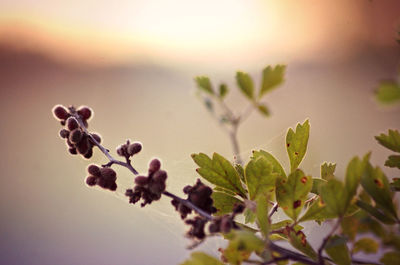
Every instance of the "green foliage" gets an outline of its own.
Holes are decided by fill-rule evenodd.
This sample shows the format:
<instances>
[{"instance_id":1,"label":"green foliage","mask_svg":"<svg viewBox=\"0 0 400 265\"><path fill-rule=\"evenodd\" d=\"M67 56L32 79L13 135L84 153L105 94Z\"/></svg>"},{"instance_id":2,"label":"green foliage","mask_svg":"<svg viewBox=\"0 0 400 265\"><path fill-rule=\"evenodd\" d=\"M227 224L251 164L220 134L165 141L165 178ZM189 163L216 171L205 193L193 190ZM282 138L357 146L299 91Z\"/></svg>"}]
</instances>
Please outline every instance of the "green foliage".
<instances>
[{"instance_id":1,"label":"green foliage","mask_svg":"<svg viewBox=\"0 0 400 265\"><path fill-rule=\"evenodd\" d=\"M222 99L224 99L228 93L229 91L229 90L226 84L221 84L219 87L219 97Z\"/></svg>"},{"instance_id":2,"label":"green foliage","mask_svg":"<svg viewBox=\"0 0 400 265\"><path fill-rule=\"evenodd\" d=\"M302 231L298 231L290 230L288 234L289 242L292 246L300 251L309 257L315 260L317 259L317 254L313 248L310 245L306 239L305 235Z\"/></svg>"},{"instance_id":3,"label":"green foliage","mask_svg":"<svg viewBox=\"0 0 400 265\"><path fill-rule=\"evenodd\" d=\"M377 252L379 247L378 243L373 239L371 238L361 238L355 242L353 250L353 253L356 253L361 251L368 254Z\"/></svg>"},{"instance_id":4,"label":"green foliage","mask_svg":"<svg viewBox=\"0 0 400 265\"><path fill-rule=\"evenodd\" d=\"M225 264L221 262L217 259L202 252L192 252L191 254L191 258L182 263L181 265L222 265Z\"/></svg>"},{"instance_id":5,"label":"green foliage","mask_svg":"<svg viewBox=\"0 0 400 265\"><path fill-rule=\"evenodd\" d=\"M286 67L285 65L276 65L275 67L267 66L263 71L261 88L259 92L259 98L263 97L264 95L278 86L284 82L284 78Z\"/></svg>"},{"instance_id":6,"label":"green foliage","mask_svg":"<svg viewBox=\"0 0 400 265\"><path fill-rule=\"evenodd\" d=\"M325 250L335 263L341 265L349 265L351 264L351 260L348 247L347 246L347 242L346 238L335 235L329 240L325 248Z\"/></svg>"},{"instance_id":7,"label":"green foliage","mask_svg":"<svg viewBox=\"0 0 400 265\"><path fill-rule=\"evenodd\" d=\"M290 218L297 221L297 218L300 213L308 194L311 190L312 186L312 180L311 176L307 176L300 170L295 170L287 178L283 177L278 177L276 180L276 198L279 205Z\"/></svg>"},{"instance_id":8,"label":"green foliage","mask_svg":"<svg viewBox=\"0 0 400 265\"><path fill-rule=\"evenodd\" d=\"M238 174L230 162L220 155L214 152L212 159L203 153L199 154L193 154L192 157L195 162L200 168L197 169L197 172L204 178L211 183L233 192L243 197L245 197L246 192L243 187L241 183L240 178Z\"/></svg>"},{"instance_id":9,"label":"green foliage","mask_svg":"<svg viewBox=\"0 0 400 265\"><path fill-rule=\"evenodd\" d=\"M272 166L264 156L259 156L256 158L252 158L246 166L245 171L245 175L246 183L249 194L249 199L252 200L261 195L266 195L271 192L275 190L275 181L277 176L272 170Z\"/></svg>"},{"instance_id":10,"label":"green foliage","mask_svg":"<svg viewBox=\"0 0 400 265\"><path fill-rule=\"evenodd\" d=\"M214 202L214 206L217 210L217 215L222 215L231 213L235 204L242 203L242 201L224 192L217 192L213 191L212 198Z\"/></svg>"},{"instance_id":11,"label":"green foliage","mask_svg":"<svg viewBox=\"0 0 400 265\"><path fill-rule=\"evenodd\" d=\"M334 173L336 168L336 164L334 163L329 163L325 162L325 163L321 165L321 178L328 181L329 180L333 178L334 178Z\"/></svg>"},{"instance_id":12,"label":"green foliage","mask_svg":"<svg viewBox=\"0 0 400 265\"><path fill-rule=\"evenodd\" d=\"M199 76L195 78L195 81L199 89L200 89L208 94L213 95L214 95L214 92L212 87L211 82L209 78L205 76Z\"/></svg>"},{"instance_id":13,"label":"green foliage","mask_svg":"<svg viewBox=\"0 0 400 265\"><path fill-rule=\"evenodd\" d=\"M400 155L390 155L386 161L384 165L389 167L396 168L400 169Z\"/></svg>"},{"instance_id":14,"label":"green foliage","mask_svg":"<svg viewBox=\"0 0 400 265\"><path fill-rule=\"evenodd\" d=\"M269 196L264 194L260 194L257 199L256 217L257 219L258 226L264 236L264 237L268 237L270 224L268 214L269 209L269 205L268 200L269 200Z\"/></svg>"},{"instance_id":15,"label":"green foliage","mask_svg":"<svg viewBox=\"0 0 400 265\"><path fill-rule=\"evenodd\" d=\"M398 130L389 130L387 135L383 134L383 133L378 136L375 136L375 138L380 144L389 149L393 151L398 152L400 153L400 134Z\"/></svg>"},{"instance_id":16,"label":"green foliage","mask_svg":"<svg viewBox=\"0 0 400 265\"><path fill-rule=\"evenodd\" d=\"M223 251L223 255L226 260L231 264L238 265L236 264L241 264L242 261L248 259L251 253L256 252L261 253L264 248L264 242L253 233L252 232L241 230L243 231L234 231L226 236L229 241L228 247Z\"/></svg>"},{"instance_id":17,"label":"green foliage","mask_svg":"<svg viewBox=\"0 0 400 265\"><path fill-rule=\"evenodd\" d=\"M237 72L236 77L237 84L241 91L248 99L253 100L255 99L254 94L254 84L252 79L247 73L241 72Z\"/></svg>"},{"instance_id":18,"label":"green foliage","mask_svg":"<svg viewBox=\"0 0 400 265\"><path fill-rule=\"evenodd\" d=\"M295 132L290 128L287 133L286 140L287 152L290 160L291 170L292 172L298 167L305 155L307 147L309 136L310 125L308 119L302 124L297 124Z\"/></svg>"},{"instance_id":19,"label":"green foliage","mask_svg":"<svg viewBox=\"0 0 400 265\"><path fill-rule=\"evenodd\" d=\"M270 112L268 108L265 104L261 103L258 103L257 108L258 110L262 115L267 117L270 116Z\"/></svg>"},{"instance_id":20,"label":"green foliage","mask_svg":"<svg viewBox=\"0 0 400 265\"><path fill-rule=\"evenodd\" d=\"M345 188L343 183L340 180L332 179L320 187L320 193L323 201L326 205L326 209L328 213L336 216L344 216L347 209L348 195Z\"/></svg>"},{"instance_id":21,"label":"green foliage","mask_svg":"<svg viewBox=\"0 0 400 265\"><path fill-rule=\"evenodd\" d=\"M392 251L384 254L384 256L379 260L385 265L396 265L400 264L400 252L396 251Z\"/></svg>"},{"instance_id":22,"label":"green foliage","mask_svg":"<svg viewBox=\"0 0 400 265\"><path fill-rule=\"evenodd\" d=\"M378 101L384 104L391 104L399 101L400 99L400 84L394 81L385 81L380 84L376 93L376 97Z\"/></svg>"},{"instance_id":23,"label":"green foliage","mask_svg":"<svg viewBox=\"0 0 400 265\"><path fill-rule=\"evenodd\" d=\"M272 167L272 172L277 174L286 178L286 176L285 172L283 168L277 159L271 154L265 151L261 150L259 151L253 151L253 157L251 157L256 159L261 156L265 158Z\"/></svg>"}]
</instances>

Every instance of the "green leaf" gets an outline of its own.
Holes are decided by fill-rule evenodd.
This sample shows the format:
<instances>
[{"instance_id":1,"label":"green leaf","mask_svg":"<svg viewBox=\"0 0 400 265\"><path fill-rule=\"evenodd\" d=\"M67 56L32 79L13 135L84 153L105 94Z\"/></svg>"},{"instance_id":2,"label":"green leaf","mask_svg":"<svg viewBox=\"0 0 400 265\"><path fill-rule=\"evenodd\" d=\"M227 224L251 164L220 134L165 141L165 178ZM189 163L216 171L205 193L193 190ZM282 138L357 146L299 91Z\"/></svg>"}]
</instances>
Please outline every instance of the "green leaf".
<instances>
[{"instance_id":1,"label":"green leaf","mask_svg":"<svg viewBox=\"0 0 400 265\"><path fill-rule=\"evenodd\" d=\"M393 182L389 184L391 185L390 186L391 190L396 191L400 191L400 179L398 178L393 178Z\"/></svg>"},{"instance_id":2,"label":"green leaf","mask_svg":"<svg viewBox=\"0 0 400 265\"><path fill-rule=\"evenodd\" d=\"M191 254L191 258L187 260L183 263L180 264L182 265L224 265L224 263L213 257L202 252L192 252Z\"/></svg>"},{"instance_id":3,"label":"green leaf","mask_svg":"<svg viewBox=\"0 0 400 265\"><path fill-rule=\"evenodd\" d=\"M396 168L400 169L400 155L390 155L386 161L384 165L392 168L396 167Z\"/></svg>"},{"instance_id":4,"label":"green leaf","mask_svg":"<svg viewBox=\"0 0 400 265\"><path fill-rule=\"evenodd\" d=\"M269 233L269 229L270 225L268 215L269 209L269 205L268 200L269 196L264 196L266 195L262 194L257 198L257 206L256 210L257 222L260 229L264 236L265 237L267 238Z\"/></svg>"},{"instance_id":5,"label":"green leaf","mask_svg":"<svg viewBox=\"0 0 400 265\"><path fill-rule=\"evenodd\" d=\"M383 134L383 133L378 136L375 136L375 138L380 144L389 149L393 151L398 152L400 153L400 134L398 130L390 130L389 128L388 135Z\"/></svg>"},{"instance_id":6,"label":"green leaf","mask_svg":"<svg viewBox=\"0 0 400 265\"><path fill-rule=\"evenodd\" d=\"M319 222L325 221L327 219L331 219L336 217L336 215L331 213L326 209L326 205L321 202L320 198L316 199L307 210L304 215L300 218L299 222L302 222L312 220Z\"/></svg>"},{"instance_id":7,"label":"green leaf","mask_svg":"<svg viewBox=\"0 0 400 265\"><path fill-rule=\"evenodd\" d=\"M266 195L271 192L274 191L277 174L272 173L272 165L268 162L266 158L260 155L259 157L251 159L245 168L245 178L250 200L254 200L257 196L262 195Z\"/></svg>"},{"instance_id":8,"label":"green leaf","mask_svg":"<svg viewBox=\"0 0 400 265\"><path fill-rule=\"evenodd\" d=\"M272 172L277 174L286 178L286 176L285 172L283 168L277 159L271 154L263 150L259 150L261 151L253 151L253 157L251 158L255 158L255 159L261 156L263 156L268 162L268 163L272 165Z\"/></svg>"},{"instance_id":9,"label":"green leaf","mask_svg":"<svg viewBox=\"0 0 400 265\"><path fill-rule=\"evenodd\" d=\"M337 216L342 216L345 214L347 206L347 192L342 182L335 179L332 179L320 187L320 193L323 201L326 205L327 212Z\"/></svg>"},{"instance_id":10,"label":"green leaf","mask_svg":"<svg viewBox=\"0 0 400 265\"><path fill-rule=\"evenodd\" d=\"M262 115L267 117L270 116L270 112L266 105L261 103L258 103L257 108L258 110Z\"/></svg>"},{"instance_id":11,"label":"green leaf","mask_svg":"<svg viewBox=\"0 0 400 265\"><path fill-rule=\"evenodd\" d=\"M207 93L211 95L214 95L214 92L209 78L205 76L197 76L196 78L195 76L195 81L198 87L198 88Z\"/></svg>"},{"instance_id":12,"label":"green leaf","mask_svg":"<svg viewBox=\"0 0 400 265\"><path fill-rule=\"evenodd\" d=\"M286 68L286 66L284 65L276 65L273 69L271 66L267 66L263 71L262 81L261 88L259 92L259 97L260 99L263 95L272 90L284 82L284 76Z\"/></svg>"},{"instance_id":13,"label":"green leaf","mask_svg":"<svg viewBox=\"0 0 400 265\"><path fill-rule=\"evenodd\" d=\"M243 214L244 214L245 218L245 222L246 224L249 223L254 223L256 219L256 215L253 211L248 208L246 208Z\"/></svg>"},{"instance_id":14,"label":"green leaf","mask_svg":"<svg viewBox=\"0 0 400 265\"><path fill-rule=\"evenodd\" d=\"M334 163L329 163L325 162L325 163L321 165L321 178L328 181L329 180L333 178L334 178L334 173L336 168L336 164Z\"/></svg>"},{"instance_id":15,"label":"green leaf","mask_svg":"<svg viewBox=\"0 0 400 265\"><path fill-rule=\"evenodd\" d=\"M302 231L298 231L296 232L292 230L290 230L288 235L289 241L292 246L300 251L309 257L315 260L317 259L317 254L313 248L310 245L307 240L305 235Z\"/></svg>"},{"instance_id":16,"label":"green leaf","mask_svg":"<svg viewBox=\"0 0 400 265\"><path fill-rule=\"evenodd\" d=\"M242 72L238 71L236 75L236 80L239 87L242 92L245 96L251 100L254 100L254 86L253 82L251 78L247 73Z\"/></svg>"},{"instance_id":17,"label":"green leaf","mask_svg":"<svg viewBox=\"0 0 400 265\"><path fill-rule=\"evenodd\" d=\"M220 84L219 89L219 97L222 99L224 99L228 93L229 91L229 90L226 84Z\"/></svg>"},{"instance_id":18,"label":"green leaf","mask_svg":"<svg viewBox=\"0 0 400 265\"><path fill-rule=\"evenodd\" d=\"M205 179L211 183L221 187L229 190L245 198L246 197L244 188L243 188L238 174L230 162L220 155L214 152L212 159L203 153L199 154L191 154L194 161L200 168L197 169L197 172Z\"/></svg>"},{"instance_id":19,"label":"green leaf","mask_svg":"<svg viewBox=\"0 0 400 265\"><path fill-rule=\"evenodd\" d=\"M373 168L371 164L368 163L361 178L361 183L364 189L382 209L386 211L390 214L397 220L397 215L392 199L392 193L390 189L388 181L386 177L379 167Z\"/></svg>"},{"instance_id":20,"label":"green leaf","mask_svg":"<svg viewBox=\"0 0 400 265\"><path fill-rule=\"evenodd\" d=\"M345 180L345 184L347 192L347 204L350 202L356 193L358 185L359 185L361 177L364 171L370 157L370 153L369 153L364 156L362 162L358 157L354 157L349 163L347 167Z\"/></svg>"},{"instance_id":21,"label":"green leaf","mask_svg":"<svg viewBox=\"0 0 400 265\"><path fill-rule=\"evenodd\" d=\"M233 198L236 194L235 193L231 191L226 189L219 186L215 186L213 189L214 192L220 192L225 193L232 196Z\"/></svg>"},{"instance_id":22,"label":"green leaf","mask_svg":"<svg viewBox=\"0 0 400 265\"><path fill-rule=\"evenodd\" d=\"M246 259L250 256L252 252L261 252L264 248L264 242L253 233L248 231L240 230L235 230L226 236L229 241L228 247L223 251L223 255L227 260L231 264L241 264L242 261Z\"/></svg>"},{"instance_id":23,"label":"green leaf","mask_svg":"<svg viewBox=\"0 0 400 265\"><path fill-rule=\"evenodd\" d=\"M379 245L374 239L370 238L361 238L355 242L353 249L353 253L356 253L361 251L368 254L371 253L375 253L378 251L379 247Z\"/></svg>"},{"instance_id":24,"label":"green leaf","mask_svg":"<svg viewBox=\"0 0 400 265\"><path fill-rule=\"evenodd\" d=\"M322 179L314 178L313 179L313 184L311 192L315 194L319 195L319 190L320 186L326 183L327 181Z\"/></svg>"},{"instance_id":25,"label":"green leaf","mask_svg":"<svg viewBox=\"0 0 400 265\"><path fill-rule=\"evenodd\" d=\"M293 172L289 175L287 179L284 177L278 177L276 180L276 198L279 205L284 211L291 219L296 220L303 207L308 194L311 190L312 186L312 180L311 176L305 176L303 172L298 169Z\"/></svg>"},{"instance_id":26,"label":"green leaf","mask_svg":"<svg viewBox=\"0 0 400 265\"><path fill-rule=\"evenodd\" d=\"M400 252L398 251L392 251L384 254L384 256L379 260L385 265L396 265L400 264Z\"/></svg>"},{"instance_id":27,"label":"green leaf","mask_svg":"<svg viewBox=\"0 0 400 265\"><path fill-rule=\"evenodd\" d=\"M291 225L293 222L292 220L288 219L286 220L280 221L276 223L272 224L271 225L271 230L275 230L283 227Z\"/></svg>"},{"instance_id":28,"label":"green leaf","mask_svg":"<svg viewBox=\"0 0 400 265\"><path fill-rule=\"evenodd\" d=\"M235 169L239 175L242 182L245 182L245 176L244 176L245 174L243 166L240 164L236 164L234 165Z\"/></svg>"},{"instance_id":29,"label":"green leaf","mask_svg":"<svg viewBox=\"0 0 400 265\"><path fill-rule=\"evenodd\" d=\"M349 265L351 264L351 260L345 238L334 235L328 242L325 248L325 250L335 263L341 265Z\"/></svg>"},{"instance_id":30,"label":"green leaf","mask_svg":"<svg viewBox=\"0 0 400 265\"><path fill-rule=\"evenodd\" d=\"M234 205L237 204L243 203L243 202L236 198L225 193L221 192L213 192L211 196L213 200L213 205L217 210L216 216L217 215L222 215L231 213L233 210Z\"/></svg>"},{"instance_id":31,"label":"green leaf","mask_svg":"<svg viewBox=\"0 0 400 265\"><path fill-rule=\"evenodd\" d=\"M386 214L381 210L378 208L372 206L360 200L357 200L356 202L357 206L358 206L365 211L375 218L383 223L388 224L395 224L396 222L396 220L392 217L391 216Z\"/></svg>"},{"instance_id":32,"label":"green leaf","mask_svg":"<svg viewBox=\"0 0 400 265\"><path fill-rule=\"evenodd\" d=\"M291 127L287 133L286 139L286 143L288 155L290 160L291 168L292 173L298 167L305 155L307 148L307 142L308 144L310 125L308 119L302 124L297 124L295 133Z\"/></svg>"},{"instance_id":33,"label":"green leaf","mask_svg":"<svg viewBox=\"0 0 400 265\"><path fill-rule=\"evenodd\" d=\"M385 104L389 104L394 103L400 100L400 85L397 83L393 81L385 81L380 84L376 93L376 97L378 101Z\"/></svg>"}]
</instances>

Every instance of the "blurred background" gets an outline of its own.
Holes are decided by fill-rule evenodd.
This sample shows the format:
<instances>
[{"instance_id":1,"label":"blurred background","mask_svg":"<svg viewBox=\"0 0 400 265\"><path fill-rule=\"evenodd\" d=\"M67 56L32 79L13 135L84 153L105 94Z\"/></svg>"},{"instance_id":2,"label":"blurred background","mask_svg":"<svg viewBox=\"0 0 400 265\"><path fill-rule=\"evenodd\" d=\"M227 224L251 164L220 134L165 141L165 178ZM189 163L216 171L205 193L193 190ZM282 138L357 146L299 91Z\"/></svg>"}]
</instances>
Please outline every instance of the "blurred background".
<instances>
[{"instance_id":1,"label":"blurred background","mask_svg":"<svg viewBox=\"0 0 400 265\"><path fill-rule=\"evenodd\" d=\"M255 112L238 131L242 154L246 161L253 149L264 149L274 154L287 169L289 164L284 145L287 128L310 118L311 130L308 152L301 167L308 173L318 177L320 164L325 161L337 163L337 175L342 178L350 157L372 151L372 164L383 164L389 152L377 144L373 137L391 128L400 129L400 107L382 107L373 98L373 93L381 80L397 78L399 73L400 47L396 40L400 25L400 2L396 0L353 0L319 1L315 0L213 1L164 0L94 1L1 0L0 5L0 143L1 147L0 226L0 264L144 264L179 264L191 254L185 248L191 242L183 236L187 229L166 198L143 209L136 205L129 205L123 191L133 185L133 178L125 168L118 168L118 190L114 193L87 187L84 183L87 165L92 162L99 164L107 162L97 150L91 161L68 155L64 142L58 137L59 123L52 118L51 109L56 104L88 105L96 111L88 129L101 133L106 147L113 151L128 138L143 142L144 149L134 160L135 167L142 172L146 172L148 160L158 156L169 174L168 190L181 195L183 186L194 183L197 177L190 153L204 152L210 155L215 151L233 160L229 140L205 109L195 92L194 75L208 75L215 84L225 80L232 90L227 103L240 112L246 105L237 89L234 80L235 71L240 70L250 73L258 85L265 65L281 63L288 65L285 84L268 95L265 100L273 114L267 120ZM320 244L322 228L312 224L306 228L313 246ZM224 242L212 239L198 248L218 256L217 250ZM384 169L390 178L399 173Z\"/></svg>"}]
</instances>

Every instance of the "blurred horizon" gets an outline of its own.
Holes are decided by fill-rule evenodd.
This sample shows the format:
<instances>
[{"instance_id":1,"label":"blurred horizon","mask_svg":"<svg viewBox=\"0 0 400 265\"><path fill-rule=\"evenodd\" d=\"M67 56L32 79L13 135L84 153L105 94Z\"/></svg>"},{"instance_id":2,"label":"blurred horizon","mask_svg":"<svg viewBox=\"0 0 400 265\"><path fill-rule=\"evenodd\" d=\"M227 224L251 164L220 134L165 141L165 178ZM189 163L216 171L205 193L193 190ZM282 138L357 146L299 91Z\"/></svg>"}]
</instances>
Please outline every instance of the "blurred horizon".
<instances>
[{"instance_id":1,"label":"blurred horizon","mask_svg":"<svg viewBox=\"0 0 400 265\"><path fill-rule=\"evenodd\" d=\"M288 163L284 142L286 130L309 118L312 126L307 154L301 166L308 174L319 176L320 164L325 161L337 163L337 177L343 177L347 163L354 155L360 156L372 150L371 163L382 165L390 152L378 145L373 137L390 129L400 129L400 106L383 107L373 99L374 92L381 80L399 78L400 46L396 41L400 27L400 2L396 0L319 1L315 0L229 1L137 0L112 2L103 0L97 1L3 0L0 6L0 116L3 122L0 128L1 159L0 226L0 255L4 263L12 265L39 265L178 264L191 254L185 247L191 243L183 236L187 229L166 198L145 208L127 203L123 190L132 186L133 178L126 170L118 168L118 190L114 194L84 185L87 164L104 164L105 158L96 150L90 161L68 155L64 142L58 138L59 123L52 118L51 109L55 104L91 106L95 113L88 129L101 133L105 146L115 154L115 147L129 139L142 142L144 147L133 163L140 172L145 172L149 160L155 156L160 158L169 175L167 182L169 191L182 195L182 188L199 178L189 154L217 152L232 160L231 147L228 139L205 109L196 93L193 76L208 75L214 85L226 81L231 91L226 102L238 112L247 106L235 84L235 71L240 70L250 73L258 88L262 69L267 65L284 64L288 65L285 84L266 96L265 102L273 114L267 120L254 112L239 130L242 157L249 159L252 150L265 149L273 153L287 170ZM318 245L327 227L306 223L305 229L313 246ZM219 255L217 249L226 243L212 239L198 248L215 256ZM384 171L390 178L398 173L385 167Z\"/></svg>"}]
</instances>

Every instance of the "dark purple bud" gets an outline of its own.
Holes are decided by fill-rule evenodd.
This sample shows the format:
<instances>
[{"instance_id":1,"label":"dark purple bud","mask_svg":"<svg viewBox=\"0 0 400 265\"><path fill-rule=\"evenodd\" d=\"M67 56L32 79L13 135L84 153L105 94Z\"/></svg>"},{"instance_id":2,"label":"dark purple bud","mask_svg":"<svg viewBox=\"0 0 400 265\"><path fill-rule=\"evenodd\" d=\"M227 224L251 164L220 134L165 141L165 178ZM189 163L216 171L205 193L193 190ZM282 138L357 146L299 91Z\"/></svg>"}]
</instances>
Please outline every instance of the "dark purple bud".
<instances>
[{"instance_id":1,"label":"dark purple bud","mask_svg":"<svg viewBox=\"0 0 400 265\"><path fill-rule=\"evenodd\" d=\"M88 166L87 170L89 174L95 176L100 177L101 175L100 169L97 165L93 164L92 164Z\"/></svg>"},{"instance_id":2,"label":"dark purple bud","mask_svg":"<svg viewBox=\"0 0 400 265\"><path fill-rule=\"evenodd\" d=\"M79 114L83 120L87 120L91 117L92 113L91 109L89 107L85 106L81 106L81 108L80 106L77 112Z\"/></svg>"},{"instance_id":3,"label":"dark purple bud","mask_svg":"<svg viewBox=\"0 0 400 265\"><path fill-rule=\"evenodd\" d=\"M75 117L69 117L66 121L67 128L71 131L79 127L79 124Z\"/></svg>"},{"instance_id":4,"label":"dark purple bud","mask_svg":"<svg viewBox=\"0 0 400 265\"><path fill-rule=\"evenodd\" d=\"M140 152L142 148L142 145L140 143L136 142L137 143L130 144L127 150L129 155L132 156Z\"/></svg>"},{"instance_id":5,"label":"dark purple bud","mask_svg":"<svg viewBox=\"0 0 400 265\"><path fill-rule=\"evenodd\" d=\"M73 130L69 133L69 140L70 142L75 144L81 141L83 135L82 131L78 128Z\"/></svg>"},{"instance_id":6,"label":"dark purple bud","mask_svg":"<svg viewBox=\"0 0 400 265\"><path fill-rule=\"evenodd\" d=\"M154 159L150 162L148 172L149 170L149 174L151 174L159 170L161 166L161 162L157 159Z\"/></svg>"},{"instance_id":7,"label":"dark purple bud","mask_svg":"<svg viewBox=\"0 0 400 265\"><path fill-rule=\"evenodd\" d=\"M56 105L53 109L53 113L56 118L60 120L65 120L70 116L67 109L64 106L60 105Z\"/></svg>"},{"instance_id":8,"label":"dark purple bud","mask_svg":"<svg viewBox=\"0 0 400 265\"><path fill-rule=\"evenodd\" d=\"M59 133L60 137L64 139L64 138L68 138L69 134L69 131L65 129L61 129Z\"/></svg>"},{"instance_id":9,"label":"dark purple bud","mask_svg":"<svg viewBox=\"0 0 400 265\"><path fill-rule=\"evenodd\" d=\"M96 179L98 179L94 176L88 176L86 179L86 184L90 186L94 186L96 183Z\"/></svg>"}]
</instances>

